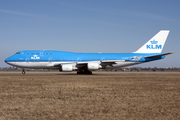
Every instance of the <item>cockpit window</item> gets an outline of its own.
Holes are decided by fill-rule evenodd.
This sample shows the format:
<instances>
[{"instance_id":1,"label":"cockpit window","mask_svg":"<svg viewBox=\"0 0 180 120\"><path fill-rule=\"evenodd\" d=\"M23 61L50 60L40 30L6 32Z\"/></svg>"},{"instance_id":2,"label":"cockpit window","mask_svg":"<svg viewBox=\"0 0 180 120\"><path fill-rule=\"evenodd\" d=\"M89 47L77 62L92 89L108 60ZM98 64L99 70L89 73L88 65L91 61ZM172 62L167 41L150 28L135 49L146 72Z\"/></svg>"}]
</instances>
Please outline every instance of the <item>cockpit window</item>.
<instances>
[{"instance_id":1,"label":"cockpit window","mask_svg":"<svg viewBox=\"0 0 180 120\"><path fill-rule=\"evenodd\" d=\"M20 52L15 53L18 54L20 54Z\"/></svg>"}]
</instances>

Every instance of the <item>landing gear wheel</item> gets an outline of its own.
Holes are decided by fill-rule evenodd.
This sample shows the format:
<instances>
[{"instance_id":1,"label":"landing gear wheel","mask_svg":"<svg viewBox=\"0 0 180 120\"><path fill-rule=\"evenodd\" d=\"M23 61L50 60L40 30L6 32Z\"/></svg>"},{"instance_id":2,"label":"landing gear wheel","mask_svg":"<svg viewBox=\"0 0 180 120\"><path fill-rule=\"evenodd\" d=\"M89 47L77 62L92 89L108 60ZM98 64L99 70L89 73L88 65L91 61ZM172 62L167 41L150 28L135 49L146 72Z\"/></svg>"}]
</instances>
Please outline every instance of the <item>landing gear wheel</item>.
<instances>
[{"instance_id":1,"label":"landing gear wheel","mask_svg":"<svg viewBox=\"0 0 180 120\"><path fill-rule=\"evenodd\" d=\"M78 71L77 74L83 74L83 71Z\"/></svg>"},{"instance_id":2,"label":"landing gear wheel","mask_svg":"<svg viewBox=\"0 0 180 120\"><path fill-rule=\"evenodd\" d=\"M92 74L91 70L90 72L89 70L89 74Z\"/></svg>"},{"instance_id":3,"label":"landing gear wheel","mask_svg":"<svg viewBox=\"0 0 180 120\"><path fill-rule=\"evenodd\" d=\"M92 72L90 71L85 71L85 74L92 74Z\"/></svg>"},{"instance_id":4,"label":"landing gear wheel","mask_svg":"<svg viewBox=\"0 0 180 120\"><path fill-rule=\"evenodd\" d=\"M92 74L92 72L88 70L83 70L85 71L77 71L77 74Z\"/></svg>"},{"instance_id":5,"label":"landing gear wheel","mask_svg":"<svg viewBox=\"0 0 180 120\"><path fill-rule=\"evenodd\" d=\"M23 68L22 72L23 76L25 74L25 70Z\"/></svg>"}]
</instances>

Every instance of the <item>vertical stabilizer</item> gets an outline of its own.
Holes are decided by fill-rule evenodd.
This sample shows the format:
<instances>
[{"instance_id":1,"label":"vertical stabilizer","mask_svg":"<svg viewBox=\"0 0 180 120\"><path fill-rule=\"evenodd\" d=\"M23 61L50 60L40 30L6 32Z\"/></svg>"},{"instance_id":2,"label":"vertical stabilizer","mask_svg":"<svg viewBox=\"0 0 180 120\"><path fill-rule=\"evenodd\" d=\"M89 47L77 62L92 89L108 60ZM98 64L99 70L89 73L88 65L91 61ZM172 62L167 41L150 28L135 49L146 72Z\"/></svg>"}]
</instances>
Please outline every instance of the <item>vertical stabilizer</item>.
<instances>
[{"instance_id":1,"label":"vertical stabilizer","mask_svg":"<svg viewBox=\"0 0 180 120\"><path fill-rule=\"evenodd\" d=\"M146 43L140 48L135 52L133 53L161 53L162 50L166 41L167 37L169 33L169 30L162 30L159 32Z\"/></svg>"}]
</instances>

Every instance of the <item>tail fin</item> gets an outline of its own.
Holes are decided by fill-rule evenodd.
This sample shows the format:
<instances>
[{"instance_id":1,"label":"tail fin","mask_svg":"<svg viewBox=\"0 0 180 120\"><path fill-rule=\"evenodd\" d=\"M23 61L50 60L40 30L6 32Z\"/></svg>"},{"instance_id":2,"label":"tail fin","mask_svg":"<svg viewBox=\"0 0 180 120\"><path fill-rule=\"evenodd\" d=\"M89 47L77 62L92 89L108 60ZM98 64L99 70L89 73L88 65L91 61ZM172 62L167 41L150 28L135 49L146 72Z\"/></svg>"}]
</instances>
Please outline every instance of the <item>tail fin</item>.
<instances>
[{"instance_id":1,"label":"tail fin","mask_svg":"<svg viewBox=\"0 0 180 120\"><path fill-rule=\"evenodd\" d=\"M162 50L164 46L166 40L169 33L169 30L162 30L159 32L146 43L140 48L135 52L133 53L161 53Z\"/></svg>"}]
</instances>

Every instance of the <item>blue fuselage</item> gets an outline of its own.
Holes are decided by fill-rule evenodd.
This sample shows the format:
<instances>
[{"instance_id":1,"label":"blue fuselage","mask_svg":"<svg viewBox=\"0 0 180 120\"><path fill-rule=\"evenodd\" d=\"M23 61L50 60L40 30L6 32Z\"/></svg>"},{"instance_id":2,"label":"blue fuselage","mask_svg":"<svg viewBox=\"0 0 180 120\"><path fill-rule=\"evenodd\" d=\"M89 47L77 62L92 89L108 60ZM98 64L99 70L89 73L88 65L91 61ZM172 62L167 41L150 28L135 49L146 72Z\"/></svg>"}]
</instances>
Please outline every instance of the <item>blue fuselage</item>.
<instances>
[{"instance_id":1,"label":"blue fuselage","mask_svg":"<svg viewBox=\"0 0 180 120\"><path fill-rule=\"evenodd\" d=\"M164 58L164 56L159 57L154 59L143 59L143 57L148 57L149 56L163 54L161 53L76 53L72 52L56 51L20 51L5 60L5 62L79 62L98 61L115 60L129 60L129 62L133 59L139 56L142 56L142 58L136 61L137 62L146 62L154 60L156 60Z\"/></svg>"},{"instance_id":2,"label":"blue fuselage","mask_svg":"<svg viewBox=\"0 0 180 120\"><path fill-rule=\"evenodd\" d=\"M163 59L165 56L163 55L161 56L162 53L78 53L59 51L51 51L47 50L49 51L20 51L6 59L5 62L10 65L22 68L43 69L63 69L63 71L67 71L64 69L69 67L70 71L77 70L86 69L91 70L95 70L109 68L115 68L124 67L132 65L138 64L155 60ZM157 56L155 57L148 57L150 56Z\"/></svg>"}]
</instances>

